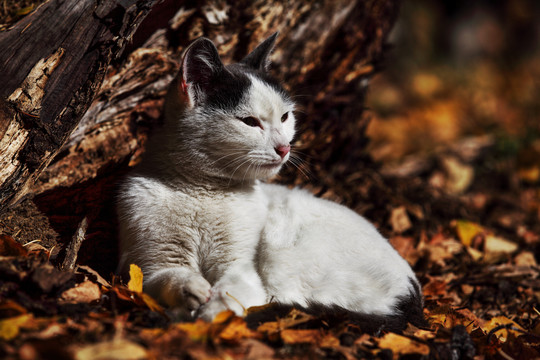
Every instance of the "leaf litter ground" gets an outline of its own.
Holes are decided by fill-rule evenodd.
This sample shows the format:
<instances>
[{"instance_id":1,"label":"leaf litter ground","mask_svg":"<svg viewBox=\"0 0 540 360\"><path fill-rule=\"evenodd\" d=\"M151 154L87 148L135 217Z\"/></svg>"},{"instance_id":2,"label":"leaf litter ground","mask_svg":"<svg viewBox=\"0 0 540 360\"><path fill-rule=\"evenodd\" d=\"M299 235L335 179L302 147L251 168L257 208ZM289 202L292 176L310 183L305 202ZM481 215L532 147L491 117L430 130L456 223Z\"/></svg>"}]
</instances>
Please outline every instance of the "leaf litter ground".
<instances>
[{"instance_id":1,"label":"leaf litter ground","mask_svg":"<svg viewBox=\"0 0 540 360\"><path fill-rule=\"evenodd\" d=\"M384 333L377 337L365 334L361 328L342 319L332 319L305 314L295 310L255 325L229 312L222 313L211 323L192 321L161 307L150 297L141 291L142 275L137 267L132 267L129 279L123 282L113 276L102 276L88 266L78 266L71 272L59 270L51 251L30 241L25 246L14 240L18 235L0 235L0 354L7 359L61 358L76 359L114 358L125 359L140 358L249 359L295 358L299 359L326 358L346 359L367 358L397 359L404 358L471 359L477 357L504 359L527 359L540 356L540 315L538 303L540 280L537 262L539 238L538 226L527 220L531 210L523 208L519 196L512 202L499 200L503 194L493 194L478 210L468 205L473 194L463 197L454 197L430 188L429 192L414 181L399 180L406 185L391 186L394 179L385 179L386 185L375 185L376 175L365 177L373 181L370 196L386 196L386 208L367 210L368 215L383 211L385 221L381 227L393 245L411 264L422 282L425 301L425 314L431 325L427 330L409 326L402 334ZM494 209L502 207L510 211L484 211L487 203ZM251 313L256 313L264 309L247 309Z\"/></svg>"}]
</instances>

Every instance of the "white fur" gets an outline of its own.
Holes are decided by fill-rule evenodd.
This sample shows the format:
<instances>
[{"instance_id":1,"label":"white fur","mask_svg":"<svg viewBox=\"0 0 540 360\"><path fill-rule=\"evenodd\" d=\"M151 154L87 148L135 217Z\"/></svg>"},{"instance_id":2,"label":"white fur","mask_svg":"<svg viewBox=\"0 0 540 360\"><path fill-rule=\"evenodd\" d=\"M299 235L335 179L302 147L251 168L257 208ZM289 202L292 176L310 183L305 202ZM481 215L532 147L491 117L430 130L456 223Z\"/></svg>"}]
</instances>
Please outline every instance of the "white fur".
<instances>
[{"instance_id":1,"label":"white fur","mask_svg":"<svg viewBox=\"0 0 540 360\"><path fill-rule=\"evenodd\" d=\"M239 107L233 113L192 106L187 108L182 116L168 117L164 127L151 142L144 163L122 185L118 207L120 223L121 253L120 267L125 270L132 262L143 268L145 290L166 304L190 311L197 310L200 316L208 320L228 307L240 315L245 308L274 300L307 305L310 301L339 305L353 311L380 314L393 314L399 297L406 296L412 291L409 278L415 278L409 266L371 224L351 210L337 204L316 198L307 192L258 182L276 174L288 157L282 158L274 151L277 146L289 144L294 134L294 106L268 85L254 77L250 77L252 85ZM251 127L236 118L254 116L260 120L262 127ZM287 111L290 115L283 124L280 119Z\"/></svg>"}]
</instances>

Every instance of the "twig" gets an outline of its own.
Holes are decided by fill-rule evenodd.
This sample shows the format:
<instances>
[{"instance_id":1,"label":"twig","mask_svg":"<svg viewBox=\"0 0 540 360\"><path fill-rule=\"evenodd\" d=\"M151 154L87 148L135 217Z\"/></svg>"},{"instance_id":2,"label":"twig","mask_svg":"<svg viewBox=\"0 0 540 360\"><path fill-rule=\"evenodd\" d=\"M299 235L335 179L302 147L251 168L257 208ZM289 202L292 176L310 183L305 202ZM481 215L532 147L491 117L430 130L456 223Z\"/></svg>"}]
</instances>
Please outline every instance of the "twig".
<instances>
[{"instance_id":1,"label":"twig","mask_svg":"<svg viewBox=\"0 0 540 360\"><path fill-rule=\"evenodd\" d=\"M241 302L235 297L228 292L226 292L226 295L233 299L236 302L242 307L244 315L247 313L247 310Z\"/></svg>"},{"instance_id":2,"label":"twig","mask_svg":"<svg viewBox=\"0 0 540 360\"><path fill-rule=\"evenodd\" d=\"M72 271L75 267L76 262L79 250L85 238L86 231L88 226L88 220L85 216L80 223L71 241L66 250L66 254L64 259L62 263L61 269L67 271Z\"/></svg>"}]
</instances>

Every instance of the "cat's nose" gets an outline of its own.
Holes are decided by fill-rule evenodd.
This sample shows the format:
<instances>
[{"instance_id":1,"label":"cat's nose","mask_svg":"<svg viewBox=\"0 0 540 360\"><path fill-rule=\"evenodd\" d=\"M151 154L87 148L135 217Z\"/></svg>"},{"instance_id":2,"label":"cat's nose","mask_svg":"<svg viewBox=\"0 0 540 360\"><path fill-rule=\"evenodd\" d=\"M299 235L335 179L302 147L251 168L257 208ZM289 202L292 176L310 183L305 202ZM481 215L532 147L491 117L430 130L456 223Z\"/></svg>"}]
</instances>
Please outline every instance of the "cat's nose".
<instances>
[{"instance_id":1,"label":"cat's nose","mask_svg":"<svg viewBox=\"0 0 540 360\"><path fill-rule=\"evenodd\" d=\"M275 150L278 155L283 159L290 151L291 147L290 144L286 144L288 145L282 145L275 147Z\"/></svg>"}]
</instances>

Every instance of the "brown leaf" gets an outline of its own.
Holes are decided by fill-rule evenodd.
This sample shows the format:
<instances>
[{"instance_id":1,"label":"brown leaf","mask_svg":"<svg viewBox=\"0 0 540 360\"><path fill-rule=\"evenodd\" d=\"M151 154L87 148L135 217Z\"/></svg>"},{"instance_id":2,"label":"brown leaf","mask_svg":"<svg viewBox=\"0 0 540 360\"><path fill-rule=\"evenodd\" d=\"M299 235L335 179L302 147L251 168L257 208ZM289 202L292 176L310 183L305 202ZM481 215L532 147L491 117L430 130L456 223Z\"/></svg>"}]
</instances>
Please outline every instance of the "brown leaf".
<instances>
[{"instance_id":1,"label":"brown leaf","mask_svg":"<svg viewBox=\"0 0 540 360\"><path fill-rule=\"evenodd\" d=\"M407 213L405 206L400 206L400 207L392 209L390 217L390 223L394 232L398 233L402 233L408 230L412 227L412 224Z\"/></svg>"},{"instance_id":2,"label":"brown leaf","mask_svg":"<svg viewBox=\"0 0 540 360\"><path fill-rule=\"evenodd\" d=\"M49 293L54 289L60 287L69 281L73 278L73 274L70 272L65 272L59 270L49 263L46 263L35 269L31 276L32 281L41 288L42 292Z\"/></svg>"},{"instance_id":3,"label":"brown leaf","mask_svg":"<svg viewBox=\"0 0 540 360\"><path fill-rule=\"evenodd\" d=\"M90 281L85 281L73 288L69 289L65 291L61 294L61 300L67 302L86 303L90 303L99 300L101 296L100 286Z\"/></svg>"},{"instance_id":4,"label":"brown leaf","mask_svg":"<svg viewBox=\"0 0 540 360\"><path fill-rule=\"evenodd\" d=\"M4 234L0 234L0 256L26 256L28 252L25 248L14 240L11 236Z\"/></svg>"},{"instance_id":5,"label":"brown leaf","mask_svg":"<svg viewBox=\"0 0 540 360\"><path fill-rule=\"evenodd\" d=\"M127 360L144 359L148 358L148 354L145 348L138 344L127 340L117 340L115 341L103 342L95 344L87 345L75 350L75 360L91 360L108 359Z\"/></svg>"},{"instance_id":6,"label":"brown leaf","mask_svg":"<svg viewBox=\"0 0 540 360\"><path fill-rule=\"evenodd\" d=\"M413 237L394 236L389 239L389 242L408 263L413 265L417 262L419 258L419 254L415 247L415 241Z\"/></svg>"}]
</instances>

